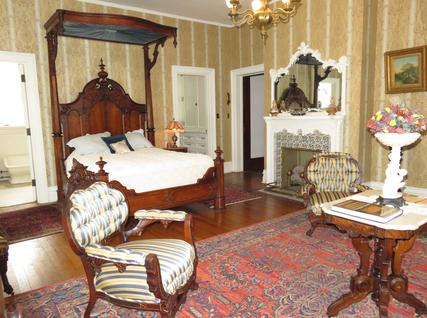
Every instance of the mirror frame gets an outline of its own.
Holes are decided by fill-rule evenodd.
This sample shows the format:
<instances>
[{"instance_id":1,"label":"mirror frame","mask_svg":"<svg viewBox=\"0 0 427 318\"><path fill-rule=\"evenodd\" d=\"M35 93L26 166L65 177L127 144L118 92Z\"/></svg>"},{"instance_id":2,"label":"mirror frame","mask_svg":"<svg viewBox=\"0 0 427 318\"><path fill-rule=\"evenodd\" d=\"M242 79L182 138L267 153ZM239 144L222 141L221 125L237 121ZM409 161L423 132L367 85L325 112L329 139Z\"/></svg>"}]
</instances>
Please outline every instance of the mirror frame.
<instances>
[{"instance_id":1,"label":"mirror frame","mask_svg":"<svg viewBox=\"0 0 427 318\"><path fill-rule=\"evenodd\" d=\"M345 115L347 106L346 99L346 90L347 76L346 72L348 64L346 56L341 56L338 61L330 59L326 60L322 59L321 55L319 51L311 48L304 42L302 42L295 53L291 57L289 62L287 66L277 69L270 69L271 87L271 102L275 101L275 83L278 79L284 75L288 75L290 67L294 65L298 61L299 56L304 55L310 54L320 62L323 63L321 67L325 70L326 68L330 66L335 69L340 73L342 77L341 84L341 111L336 114ZM323 112L326 113L325 109Z\"/></svg>"}]
</instances>

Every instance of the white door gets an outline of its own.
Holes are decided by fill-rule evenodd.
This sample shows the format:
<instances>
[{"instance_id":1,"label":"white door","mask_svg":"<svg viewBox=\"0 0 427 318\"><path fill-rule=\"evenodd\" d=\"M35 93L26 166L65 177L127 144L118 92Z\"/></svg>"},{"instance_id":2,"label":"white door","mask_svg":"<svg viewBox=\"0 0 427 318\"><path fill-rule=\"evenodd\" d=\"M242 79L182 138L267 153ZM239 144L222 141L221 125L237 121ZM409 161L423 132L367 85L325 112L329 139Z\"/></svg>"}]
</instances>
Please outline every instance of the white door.
<instances>
[{"instance_id":1,"label":"white door","mask_svg":"<svg viewBox=\"0 0 427 318\"><path fill-rule=\"evenodd\" d=\"M177 81L178 97L179 102L178 103L176 119L184 125L185 132L180 134L180 146L187 147L189 152L207 154L207 114L206 91L206 77L199 75L194 75L180 74Z\"/></svg>"},{"instance_id":2,"label":"white door","mask_svg":"<svg viewBox=\"0 0 427 318\"><path fill-rule=\"evenodd\" d=\"M24 66L15 62L10 62L0 61L0 171L0 207L22 204L36 201L36 194L33 164L31 146L31 135L29 126L28 109L27 105Z\"/></svg>"}]
</instances>

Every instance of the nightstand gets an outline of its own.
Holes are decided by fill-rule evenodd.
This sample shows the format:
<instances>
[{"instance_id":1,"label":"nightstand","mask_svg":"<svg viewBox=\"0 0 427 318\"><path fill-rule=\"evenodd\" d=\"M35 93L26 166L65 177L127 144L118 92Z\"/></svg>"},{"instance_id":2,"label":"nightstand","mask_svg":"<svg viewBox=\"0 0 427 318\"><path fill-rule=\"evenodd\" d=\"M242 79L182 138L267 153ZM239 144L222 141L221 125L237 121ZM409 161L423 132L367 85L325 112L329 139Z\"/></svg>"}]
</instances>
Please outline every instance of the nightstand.
<instances>
[{"instance_id":1,"label":"nightstand","mask_svg":"<svg viewBox=\"0 0 427 318\"><path fill-rule=\"evenodd\" d=\"M172 151L179 152L186 152L184 153L188 152L188 148L186 147L172 147L168 148L164 148L162 149Z\"/></svg>"}]
</instances>

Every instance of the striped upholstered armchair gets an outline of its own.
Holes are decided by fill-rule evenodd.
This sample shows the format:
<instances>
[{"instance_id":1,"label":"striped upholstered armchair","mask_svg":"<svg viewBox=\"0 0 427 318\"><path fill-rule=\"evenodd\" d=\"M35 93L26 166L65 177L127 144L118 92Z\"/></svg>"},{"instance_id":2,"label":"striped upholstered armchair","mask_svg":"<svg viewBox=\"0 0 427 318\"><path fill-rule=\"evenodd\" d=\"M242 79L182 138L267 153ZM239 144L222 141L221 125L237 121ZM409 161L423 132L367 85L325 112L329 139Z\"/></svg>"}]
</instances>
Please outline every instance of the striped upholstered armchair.
<instances>
[{"instance_id":1,"label":"striped upholstered armchair","mask_svg":"<svg viewBox=\"0 0 427 318\"><path fill-rule=\"evenodd\" d=\"M63 213L64 227L72 248L81 258L86 274L89 287L89 302L83 317L89 317L97 299L101 298L117 305L130 308L160 312L161 317L173 317L181 304L185 301L187 290L196 288L196 273L197 257L192 234L192 216L182 211L160 210L141 210L135 213L135 217L149 224L160 221L165 224L174 221L184 222L185 240L175 239L147 239L125 242L123 238L127 237L124 226L128 216L128 206L124 195L104 182L96 182L87 187L73 191L69 196ZM116 239L121 243L114 246L105 244ZM123 232L120 236L111 237L118 232Z\"/></svg>"},{"instance_id":2,"label":"striped upholstered armchair","mask_svg":"<svg viewBox=\"0 0 427 318\"><path fill-rule=\"evenodd\" d=\"M362 172L359 164L350 154L334 152L325 152L314 155L312 159L308 162L305 168L304 173L305 184L302 188L302 193L309 217L311 227L306 234L310 237L317 226L325 224L321 208L321 203L329 202L369 189L367 186L361 184L362 180Z\"/></svg>"}]
</instances>

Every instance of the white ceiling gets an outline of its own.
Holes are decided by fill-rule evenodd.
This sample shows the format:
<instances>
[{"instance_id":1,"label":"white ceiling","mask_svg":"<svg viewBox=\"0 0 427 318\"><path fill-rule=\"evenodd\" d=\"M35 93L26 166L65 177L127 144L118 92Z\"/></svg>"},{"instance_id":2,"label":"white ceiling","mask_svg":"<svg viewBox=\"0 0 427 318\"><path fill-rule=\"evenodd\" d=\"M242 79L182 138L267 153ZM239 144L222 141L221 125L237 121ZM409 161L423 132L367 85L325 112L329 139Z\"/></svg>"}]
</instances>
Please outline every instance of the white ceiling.
<instances>
[{"instance_id":1,"label":"white ceiling","mask_svg":"<svg viewBox=\"0 0 427 318\"><path fill-rule=\"evenodd\" d=\"M228 8L226 5L224 0L79 0L84 2L117 7L130 10L135 10L143 12L155 14L210 24L225 26L232 26L228 16ZM243 9L249 8L251 0L241 0L242 8Z\"/></svg>"}]
</instances>

